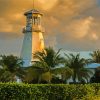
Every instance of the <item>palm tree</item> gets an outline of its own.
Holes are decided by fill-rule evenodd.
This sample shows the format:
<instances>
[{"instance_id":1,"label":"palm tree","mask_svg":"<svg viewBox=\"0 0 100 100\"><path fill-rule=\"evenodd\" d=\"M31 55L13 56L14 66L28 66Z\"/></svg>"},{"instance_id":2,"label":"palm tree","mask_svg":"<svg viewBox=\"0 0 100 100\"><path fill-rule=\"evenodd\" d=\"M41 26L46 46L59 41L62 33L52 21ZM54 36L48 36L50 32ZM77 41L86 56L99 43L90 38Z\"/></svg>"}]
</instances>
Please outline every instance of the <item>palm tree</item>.
<instances>
[{"instance_id":1,"label":"palm tree","mask_svg":"<svg viewBox=\"0 0 100 100\"><path fill-rule=\"evenodd\" d=\"M99 67L95 69L95 74L91 77L90 82L93 83L100 83L100 67Z\"/></svg>"},{"instance_id":2,"label":"palm tree","mask_svg":"<svg viewBox=\"0 0 100 100\"><path fill-rule=\"evenodd\" d=\"M87 65L87 60L86 60L82 58L80 58L80 54L75 55L71 54L69 55L65 54L66 58L67 57L65 61L65 67L68 67L72 69L73 71L73 73L72 78L74 83L76 83L76 79L78 79L78 81L80 81L84 80L84 81L88 79L90 76L89 74L91 74L91 71L85 68L86 63Z\"/></svg>"},{"instance_id":3,"label":"palm tree","mask_svg":"<svg viewBox=\"0 0 100 100\"><path fill-rule=\"evenodd\" d=\"M46 48L41 52L36 52L33 57L34 57L35 61L34 61L32 66L28 68L27 69L26 81L29 82L33 80L34 79L38 79L38 83L41 83L41 80L45 80L49 83L51 83L51 79L57 75L60 74L58 75L62 75L61 76L64 81L69 78L70 78L72 74L72 70L70 68L60 67L61 64L62 66L64 62L64 58L62 56L61 58L60 51L62 49L60 49L56 52L52 49L54 48L48 47L50 48Z\"/></svg>"},{"instance_id":4,"label":"palm tree","mask_svg":"<svg viewBox=\"0 0 100 100\"><path fill-rule=\"evenodd\" d=\"M50 48L46 48L41 52L36 52L33 57L33 58L37 60L33 62L33 66L29 68L29 72L31 68L32 70L33 68L33 71L37 74L38 78L38 83L40 83L42 79L42 78L46 80L50 83L52 76L51 72L52 74L54 71L52 70L55 70L55 67L60 65L62 63L63 59L60 55L60 51L59 49L56 53L53 49L54 48L48 47ZM37 75L32 75L35 76ZM29 73L28 74L29 76Z\"/></svg>"},{"instance_id":5,"label":"palm tree","mask_svg":"<svg viewBox=\"0 0 100 100\"><path fill-rule=\"evenodd\" d=\"M12 78L12 76L10 72L5 70L6 69L0 69L0 82L9 82Z\"/></svg>"},{"instance_id":6,"label":"palm tree","mask_svg":"<svg viewBox=\"0 0 100 100\"><path fill-rule=\"evenodd\" d=\"M32 71L36 70L34 71L39 73L37 74L40 74L38 79L39 79L38 83L39 83L41 79L46 77L46 81L47 79L50 84L52 77L58 74L60 74L64 76L66 73L66 78L68 78L71 76L67 74L70 73L72 73L72 71L67 68L58 67L60 66L60 63L62 65L64 61L64 59L65 58L61 57L60 52L61 49L60 49L56 52L52 49L54 48L48 47L50 48L46 48L41 52L36 52L33 57L35 57L33 58L37 60L35 61L34 62L34 63L32 67L30 67L34 70Z\"/></svg>"},{"instance_id":7,"label":"palm tree","mask_svg":"<svg viewBox=\"0 0 100 100\"><path fill-rule=\"evenodd\" d=\"M63 57L61 57L60 53L61 49L60 49L56 52L54 51L52 47L48 47L50 48L46 48L41 52L36 52L33 57L34 59L38 59L40 63L41 62L46 62L49 67L52 68L56 68L54 67L59 66L59 63L60 65L63 61ZM37 62L37 61L36 60L36 62Z\"/></svg>"},{"instance_id":8,"label":"palm tree","mask_svg":"<svg viewBox=\"0 0 100 100\"><path fill-rule=\"evenodd\" d=\"M44 77L42 76L49 71L49 69L48 65L44 62L35 62L32 66L27 68L27 74L25 78L25 81L30 83L31 81L36 80L37 80L37 82L38 84L42 82L40 81L42 81ZM49 78L49 80L50 80L50 79Z\"/></svg>"},{"instance_id":9,"label":"palm tree","mask_svg":"<svg viewBox=\"0 0 100 100\"><path fill-rule=\"evenodd\" d=\"M11 77L9 81L15 81L15 77L17 76L21 78L23 77L24 72L22 68L22 63L23 65L22 60L15 56L11 55L7 56L3 55L1 55L0 65L3 67L0 69L1 70L5 72L9 72L10 77ZM3 73L2 75L4 75Z\"/></svg>"},{"instance_id":10,"label":"palm tree","mask_svg":"<svg viewBox=\"0 0 100 100\"><path fill-rule=\"evenodd\" d=\"M73 70L71 68L67 67L59 67L61 68L56 68L51 71L53 73L55 74L53 75L60 75L62 80L63 80L64 83L66 83L68 79L70 79L73 74Z\"/></svg>"},{"instance_id":11,"label":"palm tree","mask_svg":"<svg viewBox=\"0 0 100 100\"><path fill-rule=\"evenodd\" d=\"M100 50L96 50L98 51L93 51L93 53L90 53L90 55L92 58L90 61L94 63L100 63Z\"/></svg>"}]
</instances>

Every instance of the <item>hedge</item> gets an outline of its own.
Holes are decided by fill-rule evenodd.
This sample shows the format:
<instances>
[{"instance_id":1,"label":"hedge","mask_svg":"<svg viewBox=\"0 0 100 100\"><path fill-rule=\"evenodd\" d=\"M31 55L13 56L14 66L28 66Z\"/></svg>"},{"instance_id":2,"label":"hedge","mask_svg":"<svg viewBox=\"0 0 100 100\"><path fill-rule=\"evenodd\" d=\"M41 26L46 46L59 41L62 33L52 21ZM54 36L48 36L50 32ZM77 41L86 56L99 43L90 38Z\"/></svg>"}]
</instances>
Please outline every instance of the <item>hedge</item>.
<instances>
[{"instance_id":1,"label":"hedge","mask_svg":"<svg viewBox=\"0 0 100 100\"><path fill-rule=\"evenodd\" d=\"M45 84L47 85L42 84L38 85L39 84L25 84L9 83L0 83L0 100L100 100L100 84L84 84L86 85L79 84L75 85L61 84L60 85L54 84Z\"/></svg>"}]
</instances>

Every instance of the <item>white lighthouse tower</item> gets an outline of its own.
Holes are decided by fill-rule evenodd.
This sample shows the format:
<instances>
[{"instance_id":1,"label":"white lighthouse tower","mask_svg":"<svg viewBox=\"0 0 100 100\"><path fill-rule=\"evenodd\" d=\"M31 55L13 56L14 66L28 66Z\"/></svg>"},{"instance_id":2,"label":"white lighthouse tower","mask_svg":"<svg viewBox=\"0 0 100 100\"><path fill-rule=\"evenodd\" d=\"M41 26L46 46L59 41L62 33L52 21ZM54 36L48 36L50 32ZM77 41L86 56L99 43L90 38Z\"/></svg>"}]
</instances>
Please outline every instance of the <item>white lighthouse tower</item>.
<instances>
[{"instance_id":1,"label":"white lighthouse tower","mask_svg":"<svg viewBox=\"0 0 100 100\"><path fill-rule=\"evenodd\" d=\"M44 15L42 14L38 11L39 10L33 9L29 11L24 14L26 17L26 25L24 29L23 28L24 37L23 44L22 48L21 57L24 63L23 65L24 67L28 67L28 66L32 65L32 61L35 59L33 59L33 55L36 51L40 51L44 49L44 40L43 36L44 30L42 27L41 22L41 17Z\"/></svg>"}]
</instances>

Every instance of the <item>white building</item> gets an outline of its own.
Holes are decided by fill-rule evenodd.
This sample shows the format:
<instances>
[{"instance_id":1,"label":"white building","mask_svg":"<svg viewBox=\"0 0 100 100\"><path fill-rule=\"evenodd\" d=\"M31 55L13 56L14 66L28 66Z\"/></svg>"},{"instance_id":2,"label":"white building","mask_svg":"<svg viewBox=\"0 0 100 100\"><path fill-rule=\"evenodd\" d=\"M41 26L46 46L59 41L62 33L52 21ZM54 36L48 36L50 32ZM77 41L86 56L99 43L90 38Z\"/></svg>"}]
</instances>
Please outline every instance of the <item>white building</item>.
<instances>
[{"instance_id":1,"label":"white building","mask_svg":"<svg viewBox=\"0 0 100 100\"><path fill-rule=\"evenodd\" d=\"M24 62L23 67L27 67L31 65L33 60L33 55L36 51L40 51L44 49L44 40L43 36L44 30L42 27L41 22L41 16L42 18L43 14L41 14L38 10L34 9L32 10L31 10L27 12L24 14L26 17L26 25L24 29L23 28L24 37L23 44L22 48L21 57L23 61Z\"/></svg>"}]
</instances>

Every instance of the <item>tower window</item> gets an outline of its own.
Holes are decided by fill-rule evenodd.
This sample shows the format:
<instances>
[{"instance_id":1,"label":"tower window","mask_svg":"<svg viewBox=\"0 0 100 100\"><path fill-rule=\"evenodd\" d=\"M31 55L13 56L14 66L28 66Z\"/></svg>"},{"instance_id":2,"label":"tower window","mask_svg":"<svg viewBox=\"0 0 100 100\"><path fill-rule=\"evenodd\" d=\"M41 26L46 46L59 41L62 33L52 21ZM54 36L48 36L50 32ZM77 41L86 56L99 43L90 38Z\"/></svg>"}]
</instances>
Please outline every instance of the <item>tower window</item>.
<instances>
[{"instance_id":1,"label":"tower window","mask_svg":"<svg viewBox=\"0 0 100 100\"><path fill-rule=\"evenodd\" d=\"M40 17L34 17L33 20L33 24L36 25L40 25Z\"/></svg>"},{"instance_id":2,"label":"tower window","mask_svg":"<svg viewBox=\"0 0 100 100\"><path fill-rule=\"evenodd\" d=\"M32 26L32 16L27 16L27 26Z\"/></svg>"}]
</instances>

